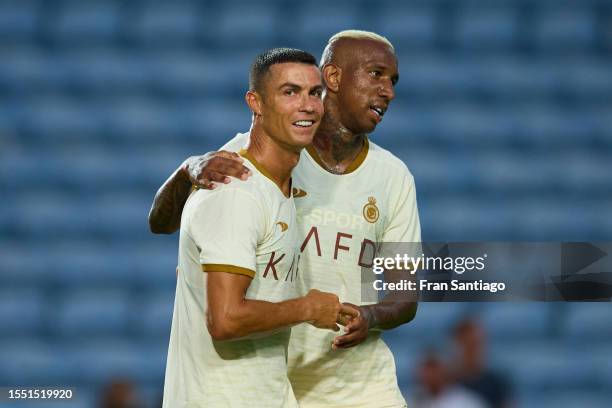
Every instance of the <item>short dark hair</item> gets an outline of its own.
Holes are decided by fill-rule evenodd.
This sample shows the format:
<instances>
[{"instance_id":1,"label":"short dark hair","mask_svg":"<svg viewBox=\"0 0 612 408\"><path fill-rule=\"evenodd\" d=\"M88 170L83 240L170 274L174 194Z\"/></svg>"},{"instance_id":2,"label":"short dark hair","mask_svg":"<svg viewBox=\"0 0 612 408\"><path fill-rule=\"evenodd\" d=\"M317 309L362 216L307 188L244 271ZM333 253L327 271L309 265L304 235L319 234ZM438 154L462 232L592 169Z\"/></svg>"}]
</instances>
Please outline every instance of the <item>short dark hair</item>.
<instances>
[{"instance_id":1,"label":"short dark hair","mask_svg":"<svg viewBox=\"0 0 612 408\"><path fill-rule=\"evenodd\" d=\"M268 72L271 66L275 64L286 63L302 63L317 66L317 62L315 57L309 53L298 49L290 48L273 48L257 56L250 68L249 83L249 90L261 92L262 88L261 87L263 78Z\"/></svg>"}]
</instances>

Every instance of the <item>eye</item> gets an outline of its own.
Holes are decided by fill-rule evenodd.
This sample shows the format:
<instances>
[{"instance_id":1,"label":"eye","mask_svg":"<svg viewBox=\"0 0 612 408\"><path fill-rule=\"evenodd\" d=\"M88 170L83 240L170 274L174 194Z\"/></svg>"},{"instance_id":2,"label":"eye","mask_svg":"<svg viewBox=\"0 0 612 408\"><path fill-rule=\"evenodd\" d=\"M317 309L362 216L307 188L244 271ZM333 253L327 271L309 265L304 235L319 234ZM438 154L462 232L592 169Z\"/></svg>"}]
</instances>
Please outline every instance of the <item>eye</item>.
<instances>
[{"instance_id":1,"label":"eye","mask_svg":"<svg viewBox=\"0 0 612 408\"><path fill-rule=\"evenodd\" d=\"M371 72L370 70L370 75L374 77L380 77L382 74L383 73L379 70L372 70Z\"/></svg>"},{"instance_id":2,"label":"eye","mask_svg":"<svg viewBox=\"0 0 612 408\"><path fill-rule=\"evenodd\" d=\"M311 95L317 97L317 98L321 98L322 96L322 90L318 89L311 91Z\"/></svg>"},{"instance_id":3,"label":"eye","mask_svg":"<svg viewBox=\"0 0 612 408\"><path fill-rule=\"evenodd\" d=\"M293 89L286 89L284 92L284 94L288 96L292 96L296 94L296 91Z\"/></svg>"}]
</instances>

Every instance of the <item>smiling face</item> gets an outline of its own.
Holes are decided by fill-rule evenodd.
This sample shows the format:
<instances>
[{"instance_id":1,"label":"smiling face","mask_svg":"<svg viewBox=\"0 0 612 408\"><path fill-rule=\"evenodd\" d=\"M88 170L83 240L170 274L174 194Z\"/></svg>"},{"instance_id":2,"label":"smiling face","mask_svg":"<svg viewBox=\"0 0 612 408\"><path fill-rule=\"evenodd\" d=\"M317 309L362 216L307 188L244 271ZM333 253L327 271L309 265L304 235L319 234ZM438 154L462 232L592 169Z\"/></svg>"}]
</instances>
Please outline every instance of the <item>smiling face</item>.
<instances>
[{"instance_id":1,"label":"smiling face","mask_svg":"<svg viewBox=\"0 0 612 408\"><path fill-rule=\"evenodd\" d=\"M354 134L371 133L381 121L390 103L395 98L394 87L399 78L397 59L393 51L389 46L382 42L370 39L343 39L346 43L342 45L342 56L338 58L338 65L341 69L341 77L337 94L340 123Z\"/></svg>"},{"instance_id":2,"label":"smiling face","mask_svg":"<svg viewBox=\"0 0 612 408\"><path fill-rule=\"evenodd\" d=\"M279 144L292 149L303 148L311 143L324 111L322 99L323 87L320 70L314 65L290 62L272 65L265 77L261 92L257 94L257 103L252 108L258 116L265 133Z\"/></svg>"}]
</instances>

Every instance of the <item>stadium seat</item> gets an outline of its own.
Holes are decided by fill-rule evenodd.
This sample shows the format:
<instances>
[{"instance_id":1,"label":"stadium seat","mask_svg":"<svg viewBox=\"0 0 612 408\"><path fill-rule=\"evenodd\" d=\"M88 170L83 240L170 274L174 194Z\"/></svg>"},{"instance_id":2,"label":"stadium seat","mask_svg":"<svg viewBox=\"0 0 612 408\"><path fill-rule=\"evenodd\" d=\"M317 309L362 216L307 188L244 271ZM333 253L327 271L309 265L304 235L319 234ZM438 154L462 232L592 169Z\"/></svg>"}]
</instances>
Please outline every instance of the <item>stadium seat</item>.
<instances>
[{"instance_id":1,"label":"stadium seat","mask_svg":"<svg viewBox=\"0 0 612 408\"><path fill-rule=\"evenodd\" d=\"M154 140L161 141L173 138L179 137L186 132L185 125L185 120L179 106L171 105L168 103L160 103L149 98L137 97L138 98L123 99L119 101L110 108L110 113L112 120L109 124L109 136L118 140L131 139L150 142Z\"/></svg>"},{"instance_id":2,"label":"stadium seat","mask_svg":"<svg viewBox=\"0 0 612 408\"><path fill-rule=\"evenodd\" d=\"M507 370L518 388L526 391L546 393L553 391L566 390L595 389L599 387L602 381L600 377L600 370L591 356L550 340L543 341L521 342L520 344L510 343L505 347L498 345L490 354L493 365ZM521 356L521 363L516 362L517 356Z\"/></svg>"},{"instance_id":3,"label":"stadium seat","mask_svg":"<svg viewBox=\"0 0 612 408\"><path fill-rule=\"evenodd\" d=\"M39 18L37 2L33 1L6 1L0 4L0 43L6 44L12 41L29 41L35 35Z\"/></svg>"},{"instance_id":4,"label":"stadium seat","mask_svg":"<svg viewBox=\"0 0 612 408\"><path fill-rule=\"evenodd\" d=\"M135 309L134 313L140 335L144 338L157 338L162 339L169 338L170 331L173 313L174 301L175 298L174 291L163 291L153 292L149 295L143 298L139 307ZM167 275L172 275L172 271L166 271Z\"/></svg>"},{"instance_id":5,"label":"stadium seat","mask_svg":"<svg viewBox=\"0 0 612 408\"><path fill-rule=\"evenodd\" d=\"M37 290L33 289L27 289L13 290L9 291L5 289L0 294L0 324L2 331L0 335L0 339L23 335L33 335L40 334L45 320L45 299L44 294Z\"/></svg>"},{"instance_id":6,"label":"stadium seat","mask_svg":"<svg viewBox=\"0 0 612 408\"><path fill-rule=\"evenodd\" d=\"M216 28L209 33L210 40L213 48L222 49L226 46L234 48L244 48L253 50L253 56L261 52L275 44L277 30L276 28L282 20L282 15L277 7L272 8L264 4L257 3L257 5L249 4L227 4L223 5L216 16L215 21Z\"/></svg>"},{"instance_id":7,"label":"stadium seat","mask_svg":"<svg viewBox=\"0 0 612 408\"><path fill-rule=\"evenodd\" d=\"M47 386L60 385L65 378L63 375L63 361L50 344L46 343L35 337L24 337L8 340L2 340L0 343L0 377L0 382L5 386L18 386L43 384Z\"/></svg>"},{"instance_id":8,"label":"stadium seat","mask_svg":"<svg viewBox=\"0 0 612 408\"><path fill-rule=\"evenodd\" d=\"M589 9L578 9L574 7L566 9L560 8L552 8L542 9L537 20L534 36L535 43L538 48L543 51L575 51L588 52L589 47L592 46L595 32L595 17Z\"/></svg>"},{"instance_id":9,"label":"stadium seat","mask_svg":"<svg viewBox=\"0 0 612 408\"><path fill-rule=\"evenodd\" d=\"M519 234L524 237L530 236L532 240L539 241L549 240L566 241L564 242L584 240L595 225L589 214L578 210L581 207L579 203L574 203L570 202L562 203L544 200L531 200L517 205L516 214L522 214L522 217L516 219L514 227Z\"/></svg>"},{"instance_id":10,"label":"stadium seat","mask_svg":"<svg viewBox=\"0 0 612 408\"><path fill-rule=\"evenodd\" d=\"M156 54L154 58L150 58L149 64L149 68L151 72L151 86L155 89L159 90L169 95L190 96L201 97L215 91L220 91L218 84L220 74L216 71L215 56L209 53L197 55L192 52L166 52L164 53Z\"/></svg>"},{"instance_id":11,"label":"stadium seat","mask_svg":"<svg viewBox=\"0 0 612 408\"><path fill-rule=\"evenodd\" d=\"M462 242L476 240L492 240L500 237L514 238L512 224L517 216L511 205L507 203L475 201L469 197L460 196L431 202L428 209L424 209L423 213L426 218L422 221L423 225L431 224L436 238L443 241L457 241ZM435 225L445 225L438 229Z\"/></svg>"},{"instance_id":12,"label":"stadium seat","mask_svg":"<svg viewBox=\"0 0 612 408\"><path fill-rule=\"evenodd\" d=\"M83 45L110 42L116 39L120 28L121 18L120 11L117 3L111 2L102 3L98 2L81 4L78 2L71 2L63 5L59 11L56 19L48 22L51 30L51 36L64 46L74 44Z\"/></svg>"},{"instance_id":13,"label":"stadium seat","mask_svg":"<svg viewBox=\"0 0 612 408\"><path fill-rule=\"evenodd\" d=\"M65 359L69 378L67 383L78 384L90 384L99 387L115 378L127 378L141 382L155 382L159 384L163 381L167 351L167 344L138 345L128 341L117 339L107 338L102 340L92 340L84 342L76 342L63 352L63 358ZM94 361L96 364L83 364L84 361Z\"/></svg>"},{"instance_id":14,"label":"stadium seat","mask_svg":"<svg viewBox=\"0 0 612 408\"><path fill-rule=\"evenodd\" d=\"M410 63L402 65L401 79L398 83L397 88L400 93L411 98L417 97L422 99L447 100L452 97L465 96L478 79L474 66L462 57L457 58L441 57L426 54L422 54L415 58L409 58ZM453 69L447 69L451 65Z\"/></svg>"},{"instance_id":15,"label":"stadium seat","mask_svg":"<svg viewBox=\"0 0 612 408\"><path fill-rule=\"evenodd\" d=\"M53 82L54 76L53 66L50 62L50 58L45 54L28 47L3 47L0 51L0 58L3 62L0 66L0 84L6 92L12 92L18 95L26 94L31 92L40 93L45 90L54 89L55 85Z\"/></svg>"},{"instance_id":16,"label":"stadium seat","mask_svg":"<svg viewBox=\"0 0 612 408\"><path fill-rule=\"evenodd\" d=\"M507 101L512 102L536 100L539 102L548 100L553 97L562 83L563 72L561 66L551 59L543 59L523 58L519 56L510 54L503 54L494 56L482 57L474 67L477 78L474 82L474 89L487 95L497 101Z\"/></svg>"},{"instance_id":17,"label":"stadium seat","mask_svg":"<svg viewBox=\"0 0 612 408\"><path fill-rule=\"evenodd\" d=\"M583 344L587 341L593 343L602 343L609 342L612 337L612 308L608 302L590 302L588 303L572 303L567 306L568 311L565 329L566 334L571 341L577 344Z\"/></svg>"},{"instance_id":18,"label":"stadium seat","mask_svg":"<svg viewBox=\"0 0 612 408\"><path fill-rule=\"evenodd\" d=\"M457 23L457 31L456 35L457 41L460 47L465 50L473 50L490 49L497 50L511 48L516 37L518 19L516 10L503 8L493 8L489 9L481 7L467 8L460 10Z\"/></svg>"},{"instance_id":19,"label":"stadium seat","mask_svg":"<svg viewBox=\"0 0 612 408\"><path fill-rule=\"evenodd\" d=\"M533 339L543 339L550 335L552 326L549 304L543 303L515 303L511 302L505 303L499 303L492 303L483 308L481 317L489 335L493 340L498 339L502 339L509 342L513 341L520 343Z\"/></svg>"},{"instance_id":20,"label":"stadium seat","mask_svg":"<svg viewBox=\"0 0 612 408\"><path fill-rule=\"evenodd\" d=\"M423 347L440 347L445 345L447 336L450 328L455 321L464 313L466 309L462 303L426 302L419 303L419 307L415 319L400 330L396 330L385 333L385 339L391 344L400 344L403 340L407 338L416 345Z\"/></svg>"},{"instance_id":21,"label":"stadium seat","mask_svg":"<svg viewBox=\"0 0 612 408\"><path fill-rule=\"evenodd\" d=\"M64 88L74 89L79 92L100 97L106 97L118 94L123 95L133 93L141 93L151 86L152 78L152 61L156 54L152 54L133 50L128 52L118 49L106 47L88 47L88 49L62 52L56 56L56 62L51 68L57 71L57 83ZM105 112L104 107L109 105L109 101L105 100L103 106L96 107L101 113Z\"/></svg>"},{"instance_id":22,"label":"stadium seat","mask_svg":"<svg viewBox=\"0 0 612 408\"><path fill-rule=\"evenodd\" d=\"M321 12L322 8L319 2L311 2L298 5L295 11L300 17L293 29L295 30L295 36L294 40L297 44L297 46L305 49L322 50L330 37L334 34L342 30L353 29L360 26L359 13L353 5L349 2L336 2L332 5L326 5L324 8L325 12Z\"/></svg>"},{"instance_id":23,"label":"stadium seat","mask_svg":"<svg viewBox=\"0 0 612 408\"><path fill-rule=\"evenodd\" d=\"M62 296L58 293L57 300L56 316L52 319L51 327L58 336L65 339L94 338L101 335L121 335L129 329L129 311L132 305L128 297L128 293L122 290L89 290L69 292Z\"/></svg>"},{"instance_id":24,"label":"stadium seat","mask_svg":"<svg viewBox=\"0 0 612 408\"><path fill-rule=\"evenodd\" d=\"M585 102L592 101L605 101L612 92L612 79L608 74L612 68L612 64L608 61L601 61L595 60L579 61L576 60L568 63L565 63L561 69L561 80L563 84L563 90L571 97L579 101Z\"/></svg>"},{"instance_id":25,"label":"stadium seat","mask_svg":"<svg viewBox=\"0 0 612 408\"><path fill-rule=\"evenodd\" d=\"M609 406L610 399L610 395L599 391L592 390L578 393L574 392L560 392L548 393L545 395L540 395L543 393L534 393L533 397L529 399L521 400L521 407L528 408L571 408L579 406L594 408L605 408Z\"/></svg>"},{"instance_id":26,"label":"stadium seat","mask_svg":"<svg viewBox=\"0 0 612 408\"><path fill-rule=\"evenodd\" d=\"M245 103L239 102L226 102L221 100L216 102L205 102L194 105L188 110L188 114L189 126L195 134L200 136L217 149L222 146L239 132L246 132L250 128L251 114ZM233 120L229 121L230 116Z\"/></svg>"},{"instance_id":27,"label":"stadium seat","mask_svg":"<svg viewBox=\"0 0 612 408\"><path fill-rule=\"evenodd\" d=\"M7 289L27 288L32 289L36 288L44 290L50 283L51 278L48 266L51 260L44 251L45 246L47 242L40 245L35 244L30 241L24 239L18 243L11 241L1 241L0 250L0 287Z\"/></svg>"},{"instance_id":28,"label":"stadium seat","mask_svg":"<svg viewBox=\"0 0 612 408\"><path fill-rule=\"evenodd\" d=\"M104 119L100 111L99 106L89 106L82 101L58 95L58 96L41 97L37 100L28 103L24 110L24 117L21 125L24 130L33 135L39 140L57 135L62 138L69 138L74 139L78 137L96 135L103 127Z\"/></svg>"},{"instance_id":29,"label":"stadium seat","mask_svg":"<svg viewBox=\"0 0 612 408\"><path fill-rule=\"evenodd\" d=\"M172 45L183 46L193 43L197 40L199 34L205 32L208 12L200 12L197 4L193 2L180 1L168 3L155 2L143 5L148 6L137 10L131 18L132 23L128 25L130 37L136 40L138 44L157 47L161 45L168 46Z\"/></svg>"},{"instance_id":30,"label":"stadium seat","mask_svg":"<svg viewBox=\"0 0 612 408\"><path fill-rule=\"evenodd\" d=\"M414 6L407 4L400 4L396 2L387 2L384 9L380 14L373 30L386 36L394 43L394 47L399 50L412 49L420 49L432 46L436 38L436 14L433 8Z\"/></svg>"}]
</instances>

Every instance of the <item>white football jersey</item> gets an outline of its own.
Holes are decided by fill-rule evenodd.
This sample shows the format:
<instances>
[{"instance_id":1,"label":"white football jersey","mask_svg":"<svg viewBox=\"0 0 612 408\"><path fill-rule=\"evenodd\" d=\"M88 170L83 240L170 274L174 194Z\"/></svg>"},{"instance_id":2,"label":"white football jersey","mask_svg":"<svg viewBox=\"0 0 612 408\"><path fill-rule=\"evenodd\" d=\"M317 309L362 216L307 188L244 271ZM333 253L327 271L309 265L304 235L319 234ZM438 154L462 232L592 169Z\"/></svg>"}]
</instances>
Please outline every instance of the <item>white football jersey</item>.
<instances>
[{"instance_id":1,"label":"white football jersey","mask_svg":"<svg viewBox=\"0 0 612 408\"><path fill-rule=\"evenodd\" d=\"M376 242L404 242L417 243L421 241L421 235L414 180L404 163L386 150L366 140L361 152L344 174L338 175L325 171L313 147L303 150L298 164L292 173L298 224L301 236L301 254L300 273L297 283L300 295L313 288L338 294L340 301L361 305L371 303L362 298L362 264L367 263L366 256ZM397 407L406 406L398 386L393 356L377 331L371 331L367 340L356 347L344 350L332 350L331 345L337 333L316 329L309 325L300 325L293 328L289 350L289 377L300 407ZM222 149L236 151L248 143L248 134L239 134Z\"/></svg>"},{"instance_id":2,"label":"white football jersey","mask_svg":"<svg viewBox=\"0 0 612 408\"><path fill-rule=\"evenodd\" d=\"M177 285L165 380L163 408L202 407L296 407L297 403L287 376L287 350L291 329L285 329L265 337L227 341L214 341L206 328L207 299L206 290L207 275L211 273L234 273L250 276L252 280L245 298L278 302L297 297L296 287L299 259L299 238L293 197L285 197L279 188L253 159L249 158L245 163L254 174L247 182L220 184L215 190L193 190L184 208L181 220Z\"/></svg>"}]
</instances>

